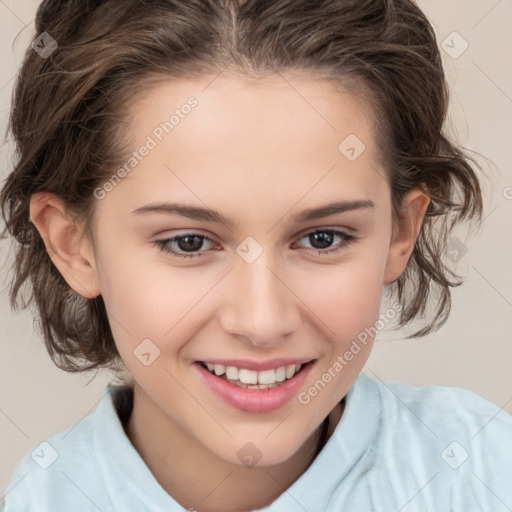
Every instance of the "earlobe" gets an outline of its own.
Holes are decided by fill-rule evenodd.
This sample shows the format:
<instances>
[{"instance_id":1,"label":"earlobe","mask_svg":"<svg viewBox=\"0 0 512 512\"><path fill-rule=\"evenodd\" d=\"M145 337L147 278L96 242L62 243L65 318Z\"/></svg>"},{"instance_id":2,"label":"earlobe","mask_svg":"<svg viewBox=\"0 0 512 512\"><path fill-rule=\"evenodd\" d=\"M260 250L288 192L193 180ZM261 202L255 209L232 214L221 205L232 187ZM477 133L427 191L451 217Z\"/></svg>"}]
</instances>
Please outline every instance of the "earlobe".
<instances>
[{"instance_id":1,"label":"earlobe","mask_svg":"<svg viewBox=\"0 0 512 512\"><path fill-rule=\"evenodd\" d=\"M90 242L86 237L82 237L82 228L72 220L67 213L64 202L56 195L44 192L39 192L32 195L30 201L30 220L34 225L42 238L48 253L52 261L71 288L80 295L87 298L93 298L100 295L93 250Z\"/></svg>"},{"instance_id":2,"label":"earlobe","mask_svg":"<svg viewBox=\"0 0 512 512\"><path fill-rule=\"evenodd\" d=\"M403 209L399 224L394 227L392 238L387 258L386 266L384 274L383 284L387 285L398 279L405 269L412 253L428 206L430 202L429 196L419 189L413 189L405 195L402 203Z\"/></svg>"}]
</instances>

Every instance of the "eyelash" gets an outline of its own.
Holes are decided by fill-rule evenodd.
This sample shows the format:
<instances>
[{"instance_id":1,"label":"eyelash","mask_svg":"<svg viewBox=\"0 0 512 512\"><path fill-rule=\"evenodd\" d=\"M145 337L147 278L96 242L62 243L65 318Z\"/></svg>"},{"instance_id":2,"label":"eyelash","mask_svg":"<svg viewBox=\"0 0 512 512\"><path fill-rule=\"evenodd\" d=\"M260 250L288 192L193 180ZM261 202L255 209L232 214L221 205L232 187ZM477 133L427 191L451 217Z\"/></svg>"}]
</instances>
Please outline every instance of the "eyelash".
<instances>
[{"instance_id":1,"label":"eyelash","mask_svg":"<svg viewBox=\"0 0 512 512\"><path fill-rule=\"evenodd\" d=\"M295 240L298 241L311 235L319 233L329 233L333 236L338 236L344 240L342 244L333 249L322 250L310 249L320 255L331 253L337 253L356 241L358 237L356 237L343 231L331 229L315 229L300 236L300 237ZM163 240L156 240L154 243L159 249L165 253L170 253L175 257L187 259L187 258L202 257L202 253L181 254L173 250L169 246L170 244L188 236L198 236L205 240L215 243L212 239L205 235L191 232Z\"/></svg>"}]
</instances>

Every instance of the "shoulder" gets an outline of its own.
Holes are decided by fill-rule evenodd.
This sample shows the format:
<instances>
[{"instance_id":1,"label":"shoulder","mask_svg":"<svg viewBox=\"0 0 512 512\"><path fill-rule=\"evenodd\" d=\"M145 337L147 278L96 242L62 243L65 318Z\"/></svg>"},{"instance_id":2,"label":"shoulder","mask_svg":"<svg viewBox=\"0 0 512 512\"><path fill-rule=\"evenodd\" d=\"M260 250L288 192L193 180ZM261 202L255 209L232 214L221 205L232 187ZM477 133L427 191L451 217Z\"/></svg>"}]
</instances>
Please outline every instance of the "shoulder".
<instances>
[{"instance_id":1,"label":"shoulder","mask_svg":"<svg viewBox=\"0 0 512 512\"><path fill-rule=\"evenodd\" d=\"M512 433L512 416L499 406L470 390L461 387L436 385L417 386L400 382L384 383L380 381L375 381L379 390L383 406L387 409L390 417L402 417L411 415L428 424L437 435L455 434L475 440L479 437L484 438L500 434L509 437Z\"/></svg>"},{"instance_id":2,"label":"shoulder","mask_svg":"<svg viewBox=\"0 0 512 512\"><path fill-rule=\"evenodd\" d=\"M73 425L34 445L18 464L4 492L3 504L6 512L20 512L37 510L41 512L72 509L86 512L90 510L110 510L107 493L100 475L93 433L93 426L107 411L112 399L107 390L95 411Z\"/></svg>"},{"instance_id":3,"label":"shoulder","mask_svg":"<svg viewBox=\"0 0 512 512\"><path fill-rule=\"evenodd\" d=\"M420 481L419 474L433 479L428 488L433 500L442 495L459 506L465 505L467 510L472 510L475 503L488 504L489 509L502 510L503 503L512 503L512 416L502 408L472 391L460 387L432 385L426 386L416 386L399 382L385 383L379 380L368 379L374 382L368 386L378 389L381 404L380 431L375 440L381 467L389 469L389 459L394 459L396 466Z\"/></svg>"},{"instance_id":4,"label":"shoulder","mask_svg":"<svg viewBox=\"0 0 512 512\"><path fill-rule=\"evenodd\" d=\"M339 508L385 512L389 510L416 511L422 510L480 512L484 511L503 512L512 510L512 416L497 405L469 390L453 386L419 386L398 382L386 383L373 373L371 377L361 372L348 393L345 410L333 436L334 441L330 446L334 459L330 465L339 464L343 470L339 473L335 496Z\"/></svg>"}]
</instances>

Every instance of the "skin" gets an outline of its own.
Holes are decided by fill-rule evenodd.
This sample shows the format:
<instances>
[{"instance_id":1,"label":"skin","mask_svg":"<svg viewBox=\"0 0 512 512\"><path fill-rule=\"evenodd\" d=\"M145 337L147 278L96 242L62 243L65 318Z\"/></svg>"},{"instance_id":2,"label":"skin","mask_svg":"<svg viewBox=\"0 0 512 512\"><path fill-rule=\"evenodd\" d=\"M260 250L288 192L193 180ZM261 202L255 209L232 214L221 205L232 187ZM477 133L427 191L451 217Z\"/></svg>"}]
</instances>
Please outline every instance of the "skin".
<instances>
[{"instance_id":1,"label":"skin","mask_svg":"<svg viewBox=\"0 0 512 512\"><path fill-rule=\"evenodd\" d=\"M221 401L204 383L191 363L225 357L264 360L276 357L301 357L318 360L300 390L307 390L348 349L358 334L378 321L383 288L402 275L411 254L430 198L417 188L404 197L407 212L393 230L390 192L377 146L372 111L364 100L309 76L293 77L293 89L281 76L271 76L254 83L227 75L216 78L163 81L128 106L133 150L139 149L150 133L192 94L200 104L125 178L96 205L93 239L82 237L83 225L70 222L61 199L46 193L33 194L30 214L55 264L74 291L86 297L103 296L118 351L134 379L134 409L125 431L161 485L184 507L205 511L247 511L270 504L311 465L322 420L331 414L332 431L342 415L340 403L369 357L373 339L306 406L293 399L274 413L245 413ZM148 204L165 200L212 208L233 219L233 227L161 213L134 215L131 211ZM153 242L189 232L210 236L196 252L203 255L186 260L164 252ZM294 214L332 202L369 198L375 206L299 223L293 221ZM349 246L335 236L330 246L320 246L306 234L317 228L340 229L359 237ZM356 134L367 148L355 161L349 161L337 147L350 134ZM263 253L250 265L236 253L237 246L249 235L262 247ZM132 352L147 337L160 349L160 356L147 367ZM236 453L249 441L262 453L256 467L244 467ZM324 247L342 250L322 255L316 252Z\"/></svg>"}]
</instances>

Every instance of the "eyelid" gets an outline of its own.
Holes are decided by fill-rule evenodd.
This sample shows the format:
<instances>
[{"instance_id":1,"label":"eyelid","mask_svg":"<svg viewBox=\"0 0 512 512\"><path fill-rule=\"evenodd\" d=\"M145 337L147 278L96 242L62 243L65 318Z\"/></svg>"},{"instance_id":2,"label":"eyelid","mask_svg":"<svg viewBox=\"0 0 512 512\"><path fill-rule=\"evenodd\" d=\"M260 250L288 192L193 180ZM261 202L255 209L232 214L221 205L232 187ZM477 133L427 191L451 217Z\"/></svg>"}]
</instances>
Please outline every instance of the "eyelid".
<instances>
[{"instance_id":1,"label":"eyelid","mask_svg":"<svg viewBox=\"0 0 512 512\"><path fill-rule=\"evenodd\" d=\"M317 231L328 231L343 232L350 236L354 236L357 234L357 230L346 226L337 226L322 225L315 227L310 227L303 230L296 235L295 240Z\"/></svg>"}]
</instances>

